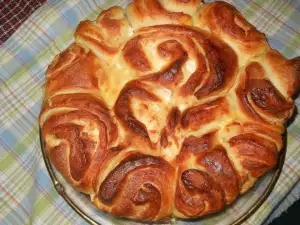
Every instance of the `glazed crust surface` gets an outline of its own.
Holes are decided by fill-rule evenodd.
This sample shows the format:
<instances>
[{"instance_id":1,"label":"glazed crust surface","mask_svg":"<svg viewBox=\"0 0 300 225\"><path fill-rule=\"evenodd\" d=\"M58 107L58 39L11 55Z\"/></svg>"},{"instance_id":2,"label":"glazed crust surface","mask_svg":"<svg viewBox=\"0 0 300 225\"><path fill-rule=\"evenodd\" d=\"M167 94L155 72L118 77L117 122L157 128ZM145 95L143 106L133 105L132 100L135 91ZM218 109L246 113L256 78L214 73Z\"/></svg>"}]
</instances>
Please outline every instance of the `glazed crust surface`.
<instances>
[{"instance_id":1,"label":"glazed crust surface","mask_svg":"<svg viewBox=\"0 0 300 225\"><path fill-rule=\"evenodd\" d=\"M199 0L133 0L124 11L119 7L113 7L102 12L95 21L84 21L79 24L74 36L76 41L56 57L47 69L44 101L39 121L49 158L62 175L78 190L88 194L99 209L117 216L146 221L163 221L172 217L185 218L197 218L219 211L249 189L259 177L275 166L282 147L282 136L285 122L292 116L294 109L293 97L299 85L300 58L287 59L268 45L265 35L256 30L234 7L224 2L203 3Z\"/></svg>"}]
</instances>

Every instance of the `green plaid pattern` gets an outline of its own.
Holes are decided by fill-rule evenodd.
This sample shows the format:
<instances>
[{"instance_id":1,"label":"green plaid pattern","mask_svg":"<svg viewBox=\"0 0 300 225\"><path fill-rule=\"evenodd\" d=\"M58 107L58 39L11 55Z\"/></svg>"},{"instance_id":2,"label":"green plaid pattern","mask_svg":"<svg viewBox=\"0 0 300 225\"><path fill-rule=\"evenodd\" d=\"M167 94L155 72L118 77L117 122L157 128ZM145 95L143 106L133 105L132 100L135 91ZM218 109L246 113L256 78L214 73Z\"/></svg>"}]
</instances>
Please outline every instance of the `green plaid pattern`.
<instances>
[{"instance_id":1,"label":"green plaid pattern","mask_svg":"<svg viewBox=\"0 0 300 225\"><path fill-rule=\"evenodd\" d=\"M73 32L80 21L86 19L94 19L102 9L115 5L127 5L126 0L110 0L105 2L100 0L49 0L23 23L21 27L1 46L0 53L0 224L10 224L14 225L23 224L87 224L57 193L50 179L44 164L39 143L38 118L42 102L44 77L45 70L56 54L65 49L73 40ZM249 21L255 25L259 30L267 34L270 45L283 53L286 57L290 58L300 55L300 0L226 0L241 11ZM294 120L288 127L288 138L287 154L282 173L273 191L266 201L255 214L248 219L244 224L265 224L280 214L293 202L300 197L300 116L296 115ZM300 97L296 101L298 113L300 109ZM114 220L109 222L114 225Z\"/></svg>"}]
</instances>

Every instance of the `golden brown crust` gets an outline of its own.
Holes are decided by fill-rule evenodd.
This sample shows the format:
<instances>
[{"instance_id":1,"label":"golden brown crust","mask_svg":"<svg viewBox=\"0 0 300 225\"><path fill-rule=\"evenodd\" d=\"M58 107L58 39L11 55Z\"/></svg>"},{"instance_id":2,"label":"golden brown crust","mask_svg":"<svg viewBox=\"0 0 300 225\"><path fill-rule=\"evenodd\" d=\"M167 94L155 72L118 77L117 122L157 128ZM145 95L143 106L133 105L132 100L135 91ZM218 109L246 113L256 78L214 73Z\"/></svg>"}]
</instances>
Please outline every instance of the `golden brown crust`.
<instances>
[{"instance_id":1,"label":"golden brown crust","mask_svg":"<svg viewBox=\"0 0 300 225\"><path fill-rule=\"evenodd\" d=\"M107 208L109 212L114 215L143 220L163 220L169 218L172 210L172 199L174 188L173 188L175 180L175 169L165 160L159 157L155 157L151 155L147 155L137 152L128 152L121 160L116 162L117 166L113 167L105 178L101 183L98 194L94 201L101 208ZM107 163L112 163L107 160Z\"/></svg>"},{"instance_id":2,"label":"golden brown crust","mask_svg":"<svg viewBox=\"0 0 300 225\"><path fill-rule=\"evenodd\" d=\"M51 65L47 71L47 80L45 90L46 90L45 97L49 98L61 92L65 92L68 90L72 90L76 89L79 90L98 91L98 83L99 77L103 72L102 66L97 58L91 53L85 53L84 49L75 44L72 44L71 47L64 52L55 59L54 64Z\"/></svg>"},{"instance_id":3,"label":"golden brown crust","mask_svg":"<svg viewBox=\"0 0 300 225\"><path fill-rule=\"evenodd\" d=\"M176 190L175 199L175 206L182 215L178 214L177 216L184 217L193 218L201 216L215 212L221 209L225 206L225 202L224 193L222 189L218 183L207 173L200 170L193 169L189 169L182 172L179 172L178 183Z\"/></svg>"},{"instance_id":4,"label":"golden brown crust","mask_svg":"<svg viewBox=\"0 0 300 225\"><path fill-rule=\"evenodd\" d=\"M281 135L284 131L284 124L292 115L294 108L292 97L299 86L300 72L300 57L289 60L268 46L265 36L248 23L235 8L224 2L201 4L201 0L135 0L127 6L126 13L119 7L113 7L102 12L94 22L84 21L79 24L75 33L75 42L53 60L46 73L45 99L39 120L48 156L54 165L74 187L90 195L92 200L99 209L118 216L147 221L157 221L168 220L173 216L181 218L195 218L219 211L249 189L259 177L275 166L283 144Z\"/></svg>"},{"instance_id":5,"label":"golden brown crust","mask_svg":"<svg viewBox=\"0 0 300 225\"><path fill-rule=\"evenodd\" d=\"M255 62L251 62L245 66L245 68L241 70L239 78L239 82L236 87L231 90L235 90L238 104L237 103L237 107L240 107L242 113L246 114L249 119L270 123L275 125L280 126L290 118L294 110L294 104L290 97L286 98L280 93L276 87L281 87L277 86L275 87L273 82L276 77L275 75L276 71L269 71L264 68L264 63L260 63L256 61ZM285 84L285 80L282 80L281 84ZM291 88L295 85L291 82ZM289 72L287 70L283 72ZM293 82L292 78L290 81Z\"/></svg>"},{"instance_id":6,"label":"golden brown crust","mask_svg":"<svg viewBox=\"0 0 300 225\"><path fill-rule=\"evenodd\" d=\"M263 64L270 80L275 84L278 89L285 98L289 98L293 96L296 92L299 87L300 81L300 56L290 60L288 60L277 51L271 48L260 60Z\"/></svg>"},{"instance_id":7,"label":"golden brown crust","mask_svg":"<svg viewBox=\"0 0 300 225\"><path fill-rule=\"evenodd\" d=\"M192 18L190 15L186 14L181 11L179 12L169 11L163 6L168 3L167 1L149 0L136 0L127 5L127 15L131 25L134 29L138 29L142 27L157 25L162 24L175 24L192 25ZM185 6L185 8L190 8L190 10L193 10L191 6L194 6L197 1L194 1L194 3L190 3L189 6ZM173 5L175 4L179 5L179 3L173 0ZM181 3L183 5L189 5Z\"/></svg>"},{"instance_id":8,"label":"golden brown crust","mask_svg":"<svg viewBox=\"0 0 300 225\"><path fill-rule=\"evenodd\" d=\"M216 2L205 4L200 8L195 17L195 26L210 31L214 33L231 46L236 52L239 56L239 65L244 65L250 58L261 54L269 48L266 40L265 35L256 30L256 28L245 20L245 19L235 8L226 2L216 1Z\"/></svg>"}]
</instances>

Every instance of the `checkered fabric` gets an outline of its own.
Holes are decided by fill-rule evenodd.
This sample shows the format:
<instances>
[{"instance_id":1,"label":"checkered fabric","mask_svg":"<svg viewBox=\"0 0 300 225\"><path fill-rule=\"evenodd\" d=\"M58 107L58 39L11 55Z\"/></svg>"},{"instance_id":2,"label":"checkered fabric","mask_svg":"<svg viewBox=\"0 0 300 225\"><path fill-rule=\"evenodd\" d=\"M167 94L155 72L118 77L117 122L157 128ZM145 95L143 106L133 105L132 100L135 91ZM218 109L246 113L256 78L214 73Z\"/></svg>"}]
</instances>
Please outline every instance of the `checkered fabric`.
<instances>
[{"instance_id":1,"label":"checkered fabric","mask_svg":"<svg viewBox=\"0 0 300 225\"><path fill-rule=\"evenodd\" d=\"M39 7L47 0L1 0L0 3L0 45L11 36L24 21Z\"/></svg>"},{"instance_id":2,"label":"checkered fabric","mask_svg":"<svg viewBox=\"0 0 300 225\"><path fill-rule=\"evenodd\" d=\"M24 224L87 224L57 193L50 179L44 164L39 143L38 119L43 97L43 87L45 76L45 70L56 54L65 49L73 40L73 32L80 21L86 19L94 19L101 9L110 7L117 4L127 4L124 0L64 0L50 0L39 8L25 21L11 37L2 44L0 51L0 224L9 224L13 225ZM270 45L283 53L286 57L291 58L300 55L300 0L226 0L231 4L235 5L244 15L252 23L261 31L267 34ZM296 115L293 122L288 126L287 149L287 154L283 170L273 192L255 214L250 217L245 223L247 225L266 224L283 211L293 202L300 197L300 115ZM3 31L3 10L1 10L1 28L0 33L10 32L9 30ZM300 96L296 101L298 113L300 109ZM1 2L1 8L8 2L18 2L14 0Z\"/></svg>"}]
</instances>

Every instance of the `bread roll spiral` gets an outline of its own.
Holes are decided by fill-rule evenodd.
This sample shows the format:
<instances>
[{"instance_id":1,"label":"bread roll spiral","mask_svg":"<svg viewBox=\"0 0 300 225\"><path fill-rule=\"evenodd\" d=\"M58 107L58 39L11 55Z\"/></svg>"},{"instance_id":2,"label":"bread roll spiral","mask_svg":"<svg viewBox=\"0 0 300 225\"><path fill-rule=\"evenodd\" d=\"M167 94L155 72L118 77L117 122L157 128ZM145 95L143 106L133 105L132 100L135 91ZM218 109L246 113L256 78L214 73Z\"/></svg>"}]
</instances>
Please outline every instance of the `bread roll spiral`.
<instances>
[{"instance_id":1,"label":"bread roll spiral","mask_svg":"<svg viewBox=\"0 0 300 225\"><path fill-rule=\"evenodd\" d=\"M293 95L299 86L300 57L289 60L268 46L265 36L248 23L236 9L225 2L203 3L198 0L135 0L127 6L125 13L120 7L113 7L102 12L95 21L84 21L79 24L75 34L76 41L63 52L57 55L47 70L44 102L39 121L48 156L54 165L69 182L80 191L88 194L98 208L113 215L146 221L162 221L172 217L185 218L196 218L219 211L249 189L259 177L276 165L279 153L282 148L282 136L285 122L290 118L294 110Z\"/></svg>"}]
</instances>

